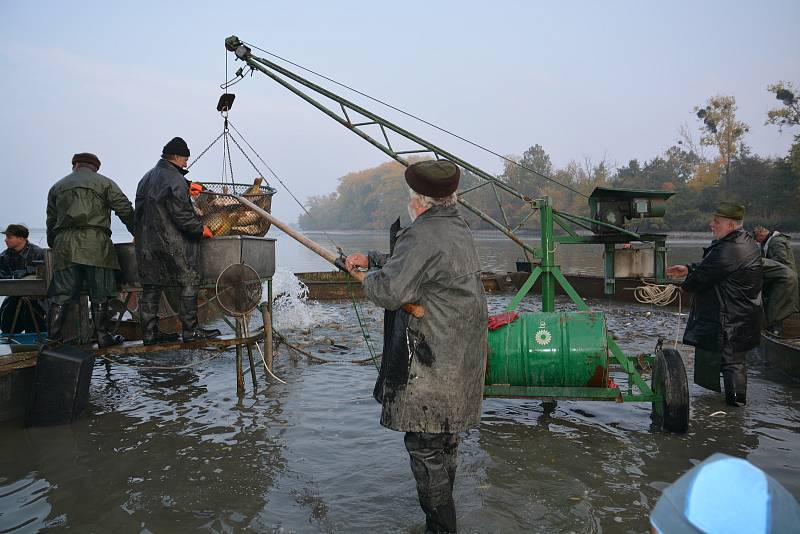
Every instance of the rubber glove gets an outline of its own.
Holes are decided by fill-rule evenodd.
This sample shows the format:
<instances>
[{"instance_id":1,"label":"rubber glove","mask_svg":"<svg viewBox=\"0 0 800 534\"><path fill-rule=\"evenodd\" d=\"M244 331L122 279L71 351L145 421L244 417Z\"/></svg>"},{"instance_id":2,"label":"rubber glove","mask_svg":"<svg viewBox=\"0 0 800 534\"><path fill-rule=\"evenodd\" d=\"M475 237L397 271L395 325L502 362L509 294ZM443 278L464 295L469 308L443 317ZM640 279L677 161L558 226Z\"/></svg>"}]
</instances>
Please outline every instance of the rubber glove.
<instances>
[{"instance_id":1,"label":"rubber glove","mask_svg":"<svg viewBox=\"0 0 800 534\"><path fill-rule=\"evenodd\" d=\"M189 186L189 193L190 197L195 198L205 189L203 185L200 183L196 182L192 182Z\"/></svg>"},{"instance_id":2,"label":"rubber glove","mask_svg":"<svg viewBox=\"0 0 800 534\"><path fill-rule=\"evenodd\" d=\"M203 237L206 238L212 238L213 236L213 234L208 226L204 225L203 228Z\"/></svg>"}]
</instances>

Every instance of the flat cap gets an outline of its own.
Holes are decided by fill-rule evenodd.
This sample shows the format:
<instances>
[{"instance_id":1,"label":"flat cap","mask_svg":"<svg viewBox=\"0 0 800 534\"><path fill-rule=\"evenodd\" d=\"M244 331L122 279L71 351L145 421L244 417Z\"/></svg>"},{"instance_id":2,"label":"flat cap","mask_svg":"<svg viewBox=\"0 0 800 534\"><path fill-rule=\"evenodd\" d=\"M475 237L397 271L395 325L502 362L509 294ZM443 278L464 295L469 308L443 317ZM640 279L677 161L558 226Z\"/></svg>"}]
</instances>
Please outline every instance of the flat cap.
<instances>
[{"instance_id":1,"label":"flat cap","mask_svg":"<svg viewBox=\"0 0 800 534\"><path fill-rule=\"evenodd\" d=\"M162 154L167 155L174 155L186 157L190 157L190 151L188 146L185 140L180 137L174 137L163 147Z\"/></svg>"},{"instance_id":2,"label":"flat cap","mask_svg":"<svg viewBox=\"0 0 800 534\"><path fill-rule=\"evenodd\" d=\"M28 239L29 236L29 232L28 228L23 225L19 224L9 224L5 230L0 233Z\"/></svg>"},{"instance_id":3,"label":"flat cap","mask_svg":"<svg viewBox=\"0 0 800 534\"><path fill-rule=\"evenodd\" d=\"M434 198L442 198L448 196L457 190L460 176L460 170L458 166L448 160L432 160L418 162L411 165L405 170L405 179L410 188L419 194Z\"/></svg>"},{"instance_id":4,"label":"flat cap","mask_svg":"<svg viewBox=\"0 0 800 534\"><path fill-rule=\"evenodd\" d=\"M78 153L73 155L72 160L72 165L80 163L85 164L89 164L94 166L99 170L101 163L99 159L95 154L89 153Z\"/></svg>"},{"instance_id":5,"label":"flat cap","mask_svg":"<svg viewBox=\"0 0 800 534\"><path fill-rule=\"evenodd\" d=\"M714 216L718 216L736 220L743 220L746 208L742 205L734 202L723 201L718 204Z\"/></svg>"}]
</instances>

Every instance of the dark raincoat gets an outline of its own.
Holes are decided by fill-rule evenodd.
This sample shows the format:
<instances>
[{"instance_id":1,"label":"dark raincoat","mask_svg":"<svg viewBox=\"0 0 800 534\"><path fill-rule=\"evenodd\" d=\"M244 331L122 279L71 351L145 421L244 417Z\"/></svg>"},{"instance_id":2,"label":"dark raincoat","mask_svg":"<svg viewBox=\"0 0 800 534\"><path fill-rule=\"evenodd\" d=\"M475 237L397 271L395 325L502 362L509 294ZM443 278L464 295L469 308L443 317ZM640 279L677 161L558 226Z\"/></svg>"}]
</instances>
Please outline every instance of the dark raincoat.
<instances>
[{"instance_id":1,"label":"dark raincoat","mask_svg":"<svg viewBox=\"0 0 800 534\"><path fill-rule=\"evenodd\" d=\"M52 186L48 194L47 209L47 241L51 251L51 258L54 270L61 270L76 264L119 270L120 268L112 240L110 211L113 210L129 231L133 234L133 208L129 200L114 181L83 166L62 179Z\"/></svg>"},{"instance_id":2,"label":"dark raincoat","mask_svg":"<svg viewBox=\"0 0 800 534\"><path fill-rule=\"evenodd\" d=\"M480 263L469 228L455 207L433 207L420 215L412 225L400 233L391 258L370 254L373 263L383 263L381 270L370 272L363 282L364 292L371 301L389 310L396 310L406 303L417 303L425 307L425 315L418 319L401 310L394 318L387 347L375 393L382 405L381 424L390 429L407 432L448 433L463 431L477 425L480 419L487 350L487 306L480 276Z\"/></svg>"},{"instance_id":3,"label":"dark raincoat","mask_svg":"<svg viewBox=\"0 0 800 534\"><path fill-rule=\"evenodd\" d=\"M45 251L41 248L31 243L27 243L25 247L19 252L9 248L0 254L0 279L18 279L29 275L36 274L36 267L35 262L45 261Z\"/></svg>"},{"instance_id":4,"label":"dark raincoat","mask_svg":"<svg viewBox=\"0 0 800 534\"><path fill-rule=\"evenodd\" d=\"M188 192L188 183L180 169L162 158L141 180L138 185L135 203L135 247L140 279L142 285L175 286L191 286L199 284L198 265L198 244L203 235L203 224L193 208Z\"/></svg>"},{"instance_id":5,"label":"dark raincoat","mask_svg":"<svg viewBox=\"0 0 800 534\"><path fill-rule=\"evenodd\" d=\"M702 261L688 265L689 273L681 287L695 294L683 339L683 343L710 351L720 352L725 345L736 351L745 351L758 346L760 339L762 264L760 249L754 239L742 229L737 229L721 239L714 241L704 252Z\"/></svg>"}]
</instances>

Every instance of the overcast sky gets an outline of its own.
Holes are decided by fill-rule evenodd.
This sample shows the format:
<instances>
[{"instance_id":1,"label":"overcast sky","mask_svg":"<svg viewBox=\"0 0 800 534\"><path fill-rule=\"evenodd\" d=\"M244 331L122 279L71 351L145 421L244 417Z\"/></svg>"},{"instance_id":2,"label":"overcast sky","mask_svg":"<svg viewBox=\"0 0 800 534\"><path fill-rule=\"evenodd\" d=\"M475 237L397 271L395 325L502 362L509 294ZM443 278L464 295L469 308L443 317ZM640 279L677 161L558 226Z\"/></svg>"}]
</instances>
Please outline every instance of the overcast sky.
<instances>
[{"instance_id":1,"label":"overcast sky","mask_svg":"<svg viewBox=\"0 0 800 534\"><path fill-rule=\"evenodd\" d=\"M682 123L697 131L692 108L715 94L736 95L740 118L752 126L746 140L758 155L785 155L793 134L764 124L766 111L778 103L765 87L781 79L800 84L800 4L797 0L750 2L462 2L125 2L53 2L0 0L0 88L3 122L0 152L4 166L0 226L15 221L43 227L47 190L68 172L73 152L96 152L103 162L101 172L115 180L133 201L138 179L155 164L166 141L177 134L187 140L194 156L222 131L222 121L215 109L225 69L224 39L231 34L378 97L505 154L519 154L536 143L543 145L557 167L586 158L625 165L631 158L650 159L675 143ZM263 75L256 74L231 89L238 95L230 118L299 199L333 191L342 175L387 161L387 157ZM372 104L366 106L496 174L503 167L499 160ZM220 181L222 149L216 147L188 175L197 180ZM275 215L293 223L300 209L276 183L278 191L273 203ZM256 173L243 160L234 160L234 174L250 182ZM228 75L240 66L229 53Z\"/></svg>"}]
</instances>

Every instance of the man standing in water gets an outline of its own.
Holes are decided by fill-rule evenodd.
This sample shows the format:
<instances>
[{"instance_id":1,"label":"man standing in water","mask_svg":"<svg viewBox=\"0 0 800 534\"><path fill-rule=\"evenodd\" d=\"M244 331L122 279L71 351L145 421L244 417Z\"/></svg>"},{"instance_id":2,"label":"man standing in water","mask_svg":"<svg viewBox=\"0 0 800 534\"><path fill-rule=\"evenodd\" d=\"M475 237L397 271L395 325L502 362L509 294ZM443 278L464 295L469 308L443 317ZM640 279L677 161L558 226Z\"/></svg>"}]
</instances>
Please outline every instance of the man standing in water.
<instances>
[{"instance_id":1,"label":"man standing in water","mask_svg":"<svg viewBox=\"0 0 800 534\"><path fill-rule=\"evenodd\" d=\"M144 345L176 341L177 334L162 333L158 328L158 307L162 291L173 289L180 290L179 315L182 326L182 340L186 342L220 336L220 330L200 328L198 322L198 306L197 302L200 280L198 269L198 248L200 239L213 237L210 230L204 225L196 213L189 197L189 184L184 177L189 171L185 169L190 153L188 146L182 138L176 136L163 147L161 159L139 182L135 202L135 248L139 274L143 289L139 302L139 310Z\"/></svg>"},{"instance_id":2,"label":"man standing in water","mask_svg":"<svg viewBox=\"0 0 800 534\"><path fill-rule=\"evenodd\" d=\"M460 169L450 161L423 161L409 166L404 175L411 192L408 209L413 223L398 235L392 256L375 253L350 255L346 259L346 268L376 268L363 279L363 291L372 302L388 310L399 310L385 331L384 354L374 396L382 404L381 425L405 433L404 439L417 485L419 501L426 516L426 533L456 533L456 513L453 498L453 487L457 464L457 434L479 425L487 348L487 306L480 277L480 263L471 232L456 207ZM420 319L399 309L407 303L418 303L426 311Z\"/></svg>"},{"instance_id":3,"label":"man standing in water","mask_svg":"<svg viewBox=\"0 0 800 534\"><path fill-rule=\"evenodd\" d=\"M695 294L687 322L683 343L696 347L694 382L708 389L720 392L719 376L722 371L726 401L730 406L741 406L746 404L747 378L745 360L745 353L759 345L760 335L762 268L760 249L752 236L742 229L744 206L730 202L720 202L709 224L715 239L704 252L702 261L686 265L674 265L667 268L666 274L672 277L686 277L681 287Z\"/></svg>"},{"instance_id":4,"label":"man standing in water","mask_svg":"<svg viewBox=\"0 0 800 534\"><path fill-rule=\"evenodd\" d=\"M117 296L118 290L115 271L120 269L116 253L111 238L111 209L133 234L133 208L129 200L114 181L98 173L101 163L96 154L80 153L72 157L73 172L53 185L48 194L46 227L54 273L48 291L50 301L48 338L55 340L61 339L67 304L78 303L82 287L88 291L91 304L91 310L99 348L123 343L124 337L111 333L110 325L113 314L108 301Z\"/></svg>"}]
</instances>

